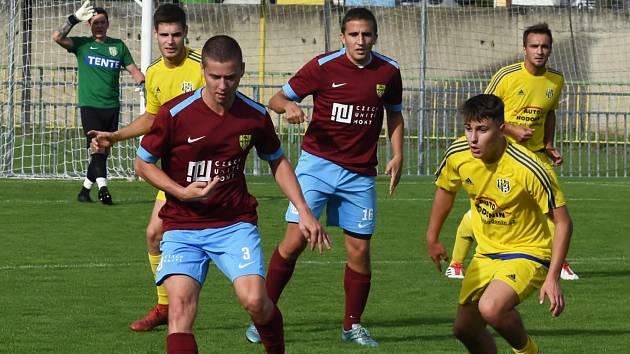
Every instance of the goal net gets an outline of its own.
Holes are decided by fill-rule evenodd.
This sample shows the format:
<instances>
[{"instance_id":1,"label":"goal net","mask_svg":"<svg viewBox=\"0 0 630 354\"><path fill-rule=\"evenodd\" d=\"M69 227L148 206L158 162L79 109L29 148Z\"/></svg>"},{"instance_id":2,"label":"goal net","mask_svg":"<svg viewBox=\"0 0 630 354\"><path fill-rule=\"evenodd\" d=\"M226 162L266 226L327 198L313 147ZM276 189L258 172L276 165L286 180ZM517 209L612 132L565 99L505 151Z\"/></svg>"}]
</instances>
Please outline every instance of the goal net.
<instances>
[{"instance_id":1,"label":"goal net","mask_svg":"<svg viewBox=\"0 0 630 354\"><path fill-rule=\"evenodd\" d=\"M405 133L405 174L432 175L446 146L463 131L455 113L459 104L468 97L482 92L493 73L502 66L522 60L522 32L527 26L540 22L548 22L554 34L553 52L549 65L565 74L566 84L558 116L556 139L566 161L559 173L566 175L626 176L628 171L628 115L630 111L630 67L627 59L630 55L628 11L625 7L602 2L579 7L536 7L528 6L498 7L460 6L464 1L430 1L426 7L421 1L401 0L393 7L370 6L378 21L378 41L374 49L400 62L405 89L404 99ZM84 176L88 157L76 102L76 58L51 40L51 32L62 25L68 16L82 4L80 0L0 0L0 24L4 38L0 53L0 177L43 177L76 178ZM181 0L189 20L188 46L199 49L211 35L226 34L237 39L243 48L247 74L241 82L241 91L263 104L308 60L322 51L339 49L339 23L345 11L352 5L360 4L359 0L313 5L252 4L250 0L226 0L221 4L200 0ZM109 36L124 39L138 65L141 60L141 0L91 1L109 11L110 19ZM108 164L111 177L133 177L133 162L139 140L133 139L115 145ZM126 125L140 113L140 101L129 74L121 73L121 126ZM272 115L289 158L296 162L304 126L287 125L278 115ZM378 154L382 173L389 152L385 130ZM254 157L247 167L247 173L268 173ZM71 30L70 36L91 35L86 25L80 23ZM154 59L160 56L156 44L152 42Z\"/></svg>"}]
</instances>

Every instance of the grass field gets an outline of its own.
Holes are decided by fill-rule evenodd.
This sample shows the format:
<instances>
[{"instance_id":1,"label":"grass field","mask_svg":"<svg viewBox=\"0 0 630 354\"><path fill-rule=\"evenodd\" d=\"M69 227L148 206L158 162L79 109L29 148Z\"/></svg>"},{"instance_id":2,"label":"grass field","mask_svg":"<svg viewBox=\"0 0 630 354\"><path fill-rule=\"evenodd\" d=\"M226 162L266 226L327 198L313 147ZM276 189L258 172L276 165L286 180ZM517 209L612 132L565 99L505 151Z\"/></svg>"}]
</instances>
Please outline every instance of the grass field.
<instances>
[{"instance_id":1,"label":"grass field","mask_svg":"<svg viewBox=\"0 0 630 354\"><path fill-rule=\"evenodd\" d=\"M155 301L146 254L144 230L153 202L154 190L145 183L116 181L110 183L116 206L78 204L75 200L80 181L29 181L0 179L0 353L164 353L165 329L147 333L134 333L127 329L129 323L146 313ZM424 234L434 188L430 178L405 178L394 196L386 196L387 180L379 179L379 221L373 244L373 286L363 321L381 345L378 349L362 349L339 341L343 309L343 269L345 256L339 229L331 228L334 250L324 255L304 254L280 302L284 317L288 353L464 353L464 349L450 333L459 286L459 281L448 280L436 271L426 254ZM568 304L564 314L555 320L533 297L519 307L527 327L546 353L627 353L630 346L630 226L629 219L630 181L626 179L562 179L575 227L569 259L581 278L578 282L562 282ZM201 353L263 353L262 347L246 343L243 332L249 320L238 304L229 283L216 268L211 268L201 299L195 330ZM263 238L265 256L269 256L284 232L283 215L287 203L269 177L249 178L250 191L259 199L260 228ZM450 248L459 218L468 207L461 192L442 235L444 241ZM505 342L498 338L500 353L512 353Z\"/></svg>"}]
</instances>

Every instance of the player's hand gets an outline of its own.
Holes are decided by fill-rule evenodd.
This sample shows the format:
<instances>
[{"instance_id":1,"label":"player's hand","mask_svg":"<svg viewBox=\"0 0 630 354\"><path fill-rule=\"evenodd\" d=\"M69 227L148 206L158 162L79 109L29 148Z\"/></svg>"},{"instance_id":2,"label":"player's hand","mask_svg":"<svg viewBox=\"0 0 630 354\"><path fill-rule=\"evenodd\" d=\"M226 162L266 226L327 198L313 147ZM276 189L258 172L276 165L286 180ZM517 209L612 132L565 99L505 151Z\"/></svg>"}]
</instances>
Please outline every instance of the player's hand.
<instances>
[{"instance_id":1,"label":"player's hand","mask_svg":"<svg viewBox=\"0 0 630 354\"><path fill-rule=\"evenodd\" d=\"M219 177L213 177L209 182L201 181L196 181L191 183L183 189L181 195L177 198L183 201L197 201L202 200L207 198L219 181Z\"/></svg>"},{"instance_id":2,"label":"player's hand","mask_svg":"<svg viewBox=\"0 0 630 354\"><path fill-rule=\"evenodd\" d=\"M90 5L90 1L86 0L83 4L74 14L74 15L78 21L83 22L87 21L93 17L95 13L93 8L94 7Z\"/></svg>"},{"instance_id":3,"label":"player's hand","mask_svg":"<svg viewBox=\"0 0 630 354\"><path fill-rule=\"evenodd\" d=\"M304 112L299 106L296 102L290 101L285 105L285 111L284 116L287 121L292 124L298 124L308 120L308 118Z\"/></svg>"},{"instance_id":4,"label":"player's hand","mask_svg":"<svg viewBox=\"0 0 630 354\"><path fill-rule=\"evenodd\" d=\"M563 163L563 159L560 153L556 148L552 146L549 146L545 148L545 149L547 156L550 158L552 165L557 166L561 165Z\"/></svg>"},{"instance_id":5,"label":"player's hand","mask_svg":"<svg viewBox=\"0 0 630 354\"><path fill-rule=\"evenodd\" d=\"M137 92L140 94L141 98L141 99L146 101L146 88L145 81L143 81L136 85L135 92Z\"/></svg>"},{"instance_id":6,"label":"player's hand","mask_svg":"<svg viewBox=\"0 0 630 354\"><path fill-rule=\"evenodd\" d=\"M428 243L427 246L429 255L436 267L439 272L442 272L442 261L448 262L449 258L448 254L442 243L438 242Z\"/></svg>"},{"instance_id":7,"label":"player's hand","mask_svg":"<svg viewBox=\"0 0 630 354\"><path fill-rule=\"evenodd\" d=\"M524 126L518 125L506 124L506 133L517 141L520 142L524 142L532 138L535 131L535 129Z\"/></svg>"},{"instance_id":8,"label":"player's hand","mask_svg":"<svg viewBox=\"0 0 630 354\"><path fill-rule=\"evenodd\" d=\"M104 150L110 148L114 142L113 139L113 132L108 132L92 130L87 133L88 136L92 138L90 145L90 150L95 151Z\"/></svg>"},{"instance_id":9,"label":"player's hand","mask_svg":"<svg viewBox=\"0 0 630 354\"><path fill-rule=\"evenodd\" d=\"M390 182L389 191L390 195L392 195L400 181L401 176L402 164L402 158L396 157L389 161L386 167L385 174L390 176Z\"/></svg>"},{"instance_id":10,"label":"player's hand","mask_svg":"<svg viewBox=\"0 0 630 354\"><path fill-rule=\"evenodd\" d=\"M540 290L539 299L539 303L542 305L546 296L549 300L549 310L553 318L560 315L564 310L565 304L563 293L561 289L559 279L551 279L547 278L543 284Z\"/></svg>"},{"instance_id":11,"label":"player's hand","mask_svg":"<svg viewBox=\"0 0 630 354\"><path fill-rule=\"evenodd\" d=\"M299 211L299 221L298 225L303 235L310 245L310 250L313 251L316 246L320 255L321 255L325 247L327 250L331 250L331 244L329 236L309 209Z\"/></svg>"}]
</instances>

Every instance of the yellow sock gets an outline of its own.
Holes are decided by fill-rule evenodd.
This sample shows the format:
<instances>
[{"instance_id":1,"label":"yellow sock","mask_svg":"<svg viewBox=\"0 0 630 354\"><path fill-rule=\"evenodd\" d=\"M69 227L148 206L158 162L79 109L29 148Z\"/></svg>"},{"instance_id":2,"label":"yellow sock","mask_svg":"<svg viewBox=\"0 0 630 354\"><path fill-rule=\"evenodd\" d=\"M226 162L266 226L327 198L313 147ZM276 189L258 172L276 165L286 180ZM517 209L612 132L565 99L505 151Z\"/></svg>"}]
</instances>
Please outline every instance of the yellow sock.
<instances>
[{"instance_id":1,"label":"yellow sock","mask_svg":"<svg viewBox=\"0 0 630 354\"><path fill-rule=\"evenodd\" d=\"M454 243L451 261L451 264L455 262L463 264L464 261L473 243L473 239L468 237L464 237L457 235L455 239L455 243Z\"/></svg>"},{"instance_id":2,"label":"yellow sock","mask_svg":"<svg viewBox=\"0 0 630 354\"><path fill-rule=\"evenodd\" d=\"M528 340L526 345L525 347L521 349L517 349L513 348L514 353L519 354L539 354L539 348L535 341L530 337L528 335Z\"/></svg>"},{"instance_id":3,"label":"yellow sock","mask_svg":"<svg viewBox=\"0 0 630 354\"><path fill-rule=\"evenodd\" d=\"M168 305L168 297L165 289L163 285L159 285L161 286L156 286L157 290L158 304ZM149 257L149 261L154 278L155 279L157 268L159 265L161 259L161 255L153 255L149 254L148 257Z\"/></svg>"},{"instance_id":4,"label":"yellow sock","mask_svg":"<svg viewBox=\"0 0 630 354\"><path fill-rule=\"evenodd\" d=\"M463 217L458 226L455 238L451 260L451 265L456 262L462 265L471 247L474 240L473 232L472 227L472 215L470 209Z\"/></svg>"}]
</instances>

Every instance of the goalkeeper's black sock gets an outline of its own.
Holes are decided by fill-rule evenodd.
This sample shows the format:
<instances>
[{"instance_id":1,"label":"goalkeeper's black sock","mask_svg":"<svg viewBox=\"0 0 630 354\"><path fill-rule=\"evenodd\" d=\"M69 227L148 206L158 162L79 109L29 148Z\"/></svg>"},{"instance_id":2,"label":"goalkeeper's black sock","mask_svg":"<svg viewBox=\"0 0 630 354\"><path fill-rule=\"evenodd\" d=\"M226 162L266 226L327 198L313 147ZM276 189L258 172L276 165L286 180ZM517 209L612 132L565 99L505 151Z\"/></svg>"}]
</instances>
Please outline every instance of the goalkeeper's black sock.
<instances>
[{"instance_id":1,"label":"goalkeeper's black sock","mask_svg":"<svg viewBox=\"0 0 630 354\"><path fill-rule=\"evenodd\" d=\"M95 180L98 178L107 178L107 167L106 163L107 159L107 155L105 154L96 153L91 155L91 161L90 165L94 167L93 168Z\"/></svg>"}]
</instances>

